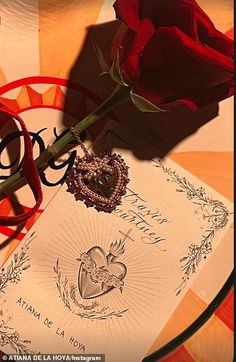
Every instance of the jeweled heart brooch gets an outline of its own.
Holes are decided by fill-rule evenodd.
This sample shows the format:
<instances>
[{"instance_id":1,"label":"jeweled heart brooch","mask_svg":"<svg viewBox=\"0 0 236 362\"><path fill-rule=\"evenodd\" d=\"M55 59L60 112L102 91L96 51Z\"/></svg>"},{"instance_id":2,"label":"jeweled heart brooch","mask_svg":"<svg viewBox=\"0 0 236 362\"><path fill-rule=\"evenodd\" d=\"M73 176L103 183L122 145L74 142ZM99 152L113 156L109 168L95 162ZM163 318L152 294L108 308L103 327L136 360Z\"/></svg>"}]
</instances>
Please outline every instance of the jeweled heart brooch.
<instances>
[{"instance_id":1,"label":"jeweled heart brooch","mask_svg":"<svg viewBox=\"0 0 236 362\"><path fill-rule=\"evenodd\" d=\"M71 128L70 130L73 135L81 147L84 153L84 157L76 156L74 164L68 172L66 182L68 187L68 191L74 194L76 200L80 200L84 202L87 207L95 207L98 211L111 212L121 203L121 198L126 192L126 187L129 181L128 174L128 167L119 154L105 152L98 155L89 152L81 141L75 129Z\"/></svg>"}]
</instances>

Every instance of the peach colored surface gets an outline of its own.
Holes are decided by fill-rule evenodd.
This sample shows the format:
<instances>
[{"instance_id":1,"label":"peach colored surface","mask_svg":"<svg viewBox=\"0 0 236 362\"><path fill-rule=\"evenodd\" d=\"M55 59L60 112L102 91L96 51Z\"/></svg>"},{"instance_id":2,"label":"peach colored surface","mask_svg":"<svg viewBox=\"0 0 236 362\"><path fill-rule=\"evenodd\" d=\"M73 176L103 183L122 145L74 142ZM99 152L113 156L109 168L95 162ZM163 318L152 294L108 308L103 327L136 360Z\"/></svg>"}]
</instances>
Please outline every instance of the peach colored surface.
<instances>
[{"instance_id":1,"label":"peach colored surface","mask_svg":"<svg viewBox=\"0 0 236 362\"><path fill-rule=\"evenodd\" d=\"M233 151L225 152L201 152L183 152L170 155L170 158L181 165L182 167L187 169L196 176L216 190L227 198L233 201Z\"/></svg>"},{"instance_id":2,"label":"peach colored surface","mask_svg":"<svg viewBox=\"0 0 236 362\"><path fill-rule=\"evenodd\" d=\"M196 335L185 343L185 347L191 355L195 361L225 361L233 361L233 346L232 331L227 328L224 323L215 316L213 316L201 329Z\"/></svg>"},{"instance_id":3,"label":"peach colored surface","mask_svg":"<svg viewBox=\"0 0 236 362\"><path fill-rule=\"evenodd\" d=\"M148 352L148 354L152 353L158 349L169 341L175 336L183 332L191 323L194 320L204 311L207 306L207 304L202 300L193 292L189 290L179 305L176 313L174 313L163 329L161 333L157 338L155 342L151 348Z\"/></svg>"},{"instance_id":4,"label":"peach colored surface","mask_svg":"<svg viewBox=\"0 0 236 362\"><path fill-rule=\"evenodd\" d=\"M85 29L92 24L96 23L97 19L108 19L107 14L111 15L110 8L113 1L93 0L68 1L66 8L63 7L64 1L60 0L39 0L39 7L34 15L38 17L40 30L33 42L28 45L32 54L39 52L40 56L39 66L32 56L32 72L29 66L25 67L24 61L14 56L13 59L17 59L18 65L14 63L5 66L0 63L0 86L20 77L26 76L23 69L33 75L45 75L67 77L68 73L82 46L85 35ZM208 323L186 343L169 356L163 359L163 362L232 362L233 345L233 295L232 292ZM220 152L211 152L204 150L198 151L172 153L171 158L232 201L233 198L233 153L231 148ZM149 352L153 351L167 342L191 323L204 309L208 305L197 294L190 290L185 297L159 336ZM233 2L229 0L198 0L199 4L206 10L220 30L226 32L228 36L233 37ZM27 107L36 98L46 104L62 104L64 98L59 87L53 86L42 95L38 95L31 89L23 87L17 101L9 100L7 104L13 109L17 110L22 107ZM0 201L1 212L9 216L12 212L11 205L8 200ZM5 260L9 257L20 241L15 238L5 250ZM39 213L26 224L26 231L37 218ZM225 131L225 135L231 135L232 129L228 127ZM3 0L0 6L0 16L2 8L7 2ZM31 73L38 69L38 74Z\"/></svg>"},{"instance_id":5,"label":"peach colored surface","mask_svg":"<svg viewBox=\"0 0 236 362\"><path fill-rule=\"evenodd\" d=\"M65 78L68 76L68 71L78 56L78 43L81 46L84 40L86 28L91 24L95 24L104 0L90 0L68 1L65 7L64 1L52 0L39 0L39 24L40 28L39 41L40 54L46 54L48 55L40 58L40 75L48 75ZM64 44L66 44L66 52L64 49Z\"/></svg>"}]
</instances>

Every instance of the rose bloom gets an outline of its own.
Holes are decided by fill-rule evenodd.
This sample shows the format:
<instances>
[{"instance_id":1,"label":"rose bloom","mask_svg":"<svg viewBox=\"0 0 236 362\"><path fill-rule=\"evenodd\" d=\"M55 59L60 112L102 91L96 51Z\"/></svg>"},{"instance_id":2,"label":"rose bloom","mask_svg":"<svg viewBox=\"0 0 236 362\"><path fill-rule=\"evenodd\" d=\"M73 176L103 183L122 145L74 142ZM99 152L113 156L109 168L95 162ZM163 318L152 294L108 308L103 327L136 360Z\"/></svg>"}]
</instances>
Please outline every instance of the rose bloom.
<instances>
[{"instance_id":1,"label":"rose bloom","mask_svg":"<svg viewBox=\"0 0 236 362\"><path fill-rule=\"evenodd\" d=\"M120 71L125 83L133 87L133 92L141 96L160 108L169 109L182 103L194 110L222 100L233 94L232 80L233 76L233 41L216 29L213 23L194 0L116 0L114 4L117 18L121 20L122 24L115 37L111 51L112 57L119 51L120 59Z\"/></svg>"},{"instance_id":2,"label":"rose bloom","mask_svg":"<svg viewBox=\"0 0 236 362\"><path fill-rule=\"evenodd\" d=\"M94 275L95 279L99 282L104 282L104 280L108 272L103 270L99 270L99 268L95 273Z\"/></svg>"},{"instance_id":3,"label":"rose bloom","mask_svg":"<svg viewBox=\"0 0 236 362\"><path fill-rule=\"evenodd\" d=\"M108 286L113 286L114 283L116 279L114 275L110 275L109 273L107 274L106 275L104 279L104 283Z\"/></svg>"},{"instance_id":4,"label":"rose bloom","mask_svg":"<svg viewBox=\"0 0 236 362\"><path fill-rule=\"evenodd\" d=\"M91 272L96 266L96 265L95 261L91 260L87 260L89 261L86 261L84 265L86 270L89 272Z\"/></svg>"},{"instance_id":5,"label":"rose bloom","mask_svg":"<svg viewBox=\"0 0 236 362\"><path fill-rule=\"evenodd\" d=\"M115 288L122 287L124 284L125 283L121 280L120 280L117 278L114 283L113 285Z\"/></svg>"},{"instance_id":6,"label":"rose bloom","mask_svg":"<svg viewBox=\"0 0 236 362\"><path fill-rule=\"evenodd\" d=\"M84 254L83 252L80 256L80 260L84 262L90 260L91 259L89 255L88 254L84 252Z\"/></svg>"}]
</instances>

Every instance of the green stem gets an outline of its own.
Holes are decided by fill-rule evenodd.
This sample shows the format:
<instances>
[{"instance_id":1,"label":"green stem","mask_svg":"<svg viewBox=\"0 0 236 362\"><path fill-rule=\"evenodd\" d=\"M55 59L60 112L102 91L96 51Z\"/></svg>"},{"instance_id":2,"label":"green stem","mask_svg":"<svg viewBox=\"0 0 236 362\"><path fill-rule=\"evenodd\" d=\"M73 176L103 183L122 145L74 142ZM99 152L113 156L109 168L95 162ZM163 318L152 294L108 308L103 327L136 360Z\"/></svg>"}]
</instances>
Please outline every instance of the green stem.
<instances>
[{"instance_id":1,"label":"green stem","mask_svg":"<svg viewBox=\"0 0 236 362\"><path fill-rule=\"evenodd\" d=\"M80 133L101 118L117 105L126 101L129 99L130 89L127 87L122 86L118 84L114 90L108 98L91 113L78 123L74 127L78 133ZM69 132L68 132L59 140L51 146L46 149L35 161L36 166L39 172L45 167L50 159L58 155L73 139L73 135ZM0 192L5 193L13 188L15 189L25 178L21 171L19 171L0 184Z\"/></svg>"}]
</instances>

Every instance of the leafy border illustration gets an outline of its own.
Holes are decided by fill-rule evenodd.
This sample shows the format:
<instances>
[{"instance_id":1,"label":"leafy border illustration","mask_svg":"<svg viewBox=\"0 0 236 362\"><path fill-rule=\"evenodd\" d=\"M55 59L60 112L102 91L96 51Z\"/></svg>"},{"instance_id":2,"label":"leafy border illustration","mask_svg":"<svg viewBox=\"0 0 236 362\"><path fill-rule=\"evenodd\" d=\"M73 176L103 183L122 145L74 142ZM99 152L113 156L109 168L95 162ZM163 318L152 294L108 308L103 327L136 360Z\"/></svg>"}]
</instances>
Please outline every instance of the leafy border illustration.
<instances>
[{"instance_id":1,"label":"leafy border illustration","mask_svg":"<svg viewBox=\"0 0 236 362\"><path fill-rule=\"evenodd\" d=\"M35 232L33 232L26 240L24 244L21 248L19 253L14 253L14 254L10 263L6 268L2 268L0 274L0 295L5 293L5 289L9 283L13 283L17 284L21 280L20 276L22 272L26 270L30 267L29 258L27 254L28 249L30 244L35 237ZM28 348L27 344L31 344L31 340L21 340L18 332L8 325L8 324L11 319L12 318L8 317L8 321L4 320L4 312L2 308L0 311L0 317L2 318L0 321L0 346L3 347L9 345L16 353L21 354L36 354Z\"/></svg>"},{"instance_id":2,"label":"leafy border illustration","mask_svg":"<svg viewBox=\"0 0 236 362\"><path fill-rule=\"evenodd\" d=\"M75 294L76 288L73 284L69 284L69 281L67 277L63 278L62 275L59 263L59 259L57 259L56 265L52 268L56 274L56 284L59 294L59 296L63 302L65 307L69 309L72 313L78 316L82 319L97 320L106 320L110 318L115 317L119 318L123 316L123 315L128 309L120 311L109 311L109 307L103 307L98 309L99 305L97 302L94 302L90 305L86 306L82 304L78 303Z\"/></svg>"},{"instance_id":3,"label":"leafy border illustration","mask_svg":"<svg viewBox=\"0 0 236 362\"><path fill-rule=\"evenodd\" d=\"M27 254L28 249L30 244L35 237L35 232L33 232L25 241L24 245L21 248L19 253L14 253L14 254L10 263L6 268L3 267L0 272L0 294L5 293L4 289L6 288L9 283L13 283L17 284L21 279L19 278L23 271L27 270L30 266L29 260L30 261L29 257Z\"/></svg>"},{"instance_id":4,"label":"leafy border illustration","mask_svg":"<svg viewBox=\"0 0 236 362\"><path fill-rule=\"evenodd\" d=\"M32 342L29 340L21 340L20 337L19 333L9 326L8 323L10 321L10 317L6 322L3 318L4 311L1 308L0 312L0 317L1 315L2 319L0 322L0 347L4 347L4 346L8 345L18 354L34 354L36 353L32 351L26 346Z\"/></svg>"},{"instance_id":5,"label":"leafy border illustration","mask_svg":"<svg viewBox=\"0 0 236 362\"><path fill-rule=\"evenodd\" d=\"M176 289L176 295L180 294L181 292L186 286L191 274L196 273L197 268L202 260L202 258L206 259L207 255L212 252L212 242L218 230L224 228L228 222L230 213L222 202L208 197L204 188L196 188L184 177L180 177L175 171L163 164L162 160L154 160L154 166L162 169L163 172L167 174L169 178L167 180L175 183L179 186L175 191L185 193L188 199L198 206L201 210L203 215L203 220L207 219L209 226L203 233L202 238L199 243L191 243L188 249L188 254L180 259L181 267L183 274L182 280ZM205 213L206 206L210 208L211 212L210 214Z\"/></svg>"}]
</instances>

